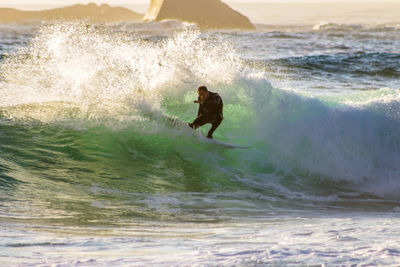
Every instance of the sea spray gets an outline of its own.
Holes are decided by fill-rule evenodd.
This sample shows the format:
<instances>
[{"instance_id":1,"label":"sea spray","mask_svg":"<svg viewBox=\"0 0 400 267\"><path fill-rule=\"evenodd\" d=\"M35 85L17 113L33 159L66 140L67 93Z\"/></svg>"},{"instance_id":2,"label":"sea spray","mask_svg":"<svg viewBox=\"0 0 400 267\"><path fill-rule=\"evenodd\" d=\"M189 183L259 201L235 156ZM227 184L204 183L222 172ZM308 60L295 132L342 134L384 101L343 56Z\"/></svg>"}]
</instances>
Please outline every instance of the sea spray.
<instances>
[{"instance_id":1,"label":"sea spray","mask_svg":"<svg viewBox=\"0 0 400 267\"><path fill-rule=\"evenodd\" d=\"M160 110L163 100L161 94L186 93L188 88L201 83L210 84L225 83L234 79L242 62L235 56L234 49L227 43L216 40L201 40L199 31L191 30L184 30L169 38L161 38L154 42L129 34L113 33L104 28L78 23L64 23L44 26L33 40L30 46L22 49L15 55L8 59L1 65L2 80L6 83L2 88L1 104L5 106L55 101L74 103L88 116L94 118L103 117L122 118L134 114L140 116L148 110Z\"/></svg>"}]
</instances>

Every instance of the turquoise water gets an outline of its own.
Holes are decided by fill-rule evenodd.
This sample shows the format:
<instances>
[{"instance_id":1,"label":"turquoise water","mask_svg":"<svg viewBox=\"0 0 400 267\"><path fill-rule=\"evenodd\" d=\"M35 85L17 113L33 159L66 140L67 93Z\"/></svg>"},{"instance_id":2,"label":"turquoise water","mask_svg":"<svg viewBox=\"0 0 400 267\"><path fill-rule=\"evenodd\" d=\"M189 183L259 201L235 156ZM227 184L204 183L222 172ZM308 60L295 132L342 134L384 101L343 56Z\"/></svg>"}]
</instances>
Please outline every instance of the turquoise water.
<instances>
[{"instance_id":1,"label":"turquoise water","mask_svg":"<svg viewBox=\"0 0 400 267\"><path fill-rule=\"evenodd\" d=\"M398 83L399 55L392 45L400 40L396 29L388 29L384 35L380 28L356 28L359 39L342 34L344 26L314 30L306 28L299 32L273 31L263 28L251 33L223 32L199 32L190 25L172 25L168 24L94 25L63 23L39 27L9 26L1 28L0 103L0 261L3 265L35 264L54 265L262 265L325 264L329 265L398 264L398 238L400 158L400 112ZM220 93L225 103L224 122L215 134L217 140L252 147L246 150L229 149L204 142L199 133L173 121L192 121L198 109L193 103L200 83ZM380 46L373 46L380 35Z\"/></svg>"}]
</instances>

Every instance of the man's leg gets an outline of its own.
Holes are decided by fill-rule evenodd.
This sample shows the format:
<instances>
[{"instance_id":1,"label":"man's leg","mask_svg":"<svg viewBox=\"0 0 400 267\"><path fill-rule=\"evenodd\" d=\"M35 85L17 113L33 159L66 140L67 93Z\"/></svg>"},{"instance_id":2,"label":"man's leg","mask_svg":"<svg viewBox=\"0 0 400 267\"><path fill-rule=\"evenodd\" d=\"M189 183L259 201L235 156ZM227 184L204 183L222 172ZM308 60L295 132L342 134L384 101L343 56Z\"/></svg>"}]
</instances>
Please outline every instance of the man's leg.
<instances>
[{"instance_id":1,"label":"man's leg","mask_svg":"<svg viewBox=\"0 0 400 267\"><path fill-rule=\"evenodd\" d=\"M190 127L195 130L196 129L210 122L208 118L202 115L198 116L200 117L197 117L193 123L189 123L189 127Z\"/></svg>"},{"instance_id":2,"label":"man's leg","mask_svg":"<svg viewBox=\"0 0 400 267\"><path fill-rule=\"evenodd\" d=\"M219 118L216 120L212 122L212 126L208 133L207 138L213 139L211 138L213 138L212 134L213 136L214 131L218 128L221 123L223 119L221 116L220 118Z\"/></svg>"}]
</instances>

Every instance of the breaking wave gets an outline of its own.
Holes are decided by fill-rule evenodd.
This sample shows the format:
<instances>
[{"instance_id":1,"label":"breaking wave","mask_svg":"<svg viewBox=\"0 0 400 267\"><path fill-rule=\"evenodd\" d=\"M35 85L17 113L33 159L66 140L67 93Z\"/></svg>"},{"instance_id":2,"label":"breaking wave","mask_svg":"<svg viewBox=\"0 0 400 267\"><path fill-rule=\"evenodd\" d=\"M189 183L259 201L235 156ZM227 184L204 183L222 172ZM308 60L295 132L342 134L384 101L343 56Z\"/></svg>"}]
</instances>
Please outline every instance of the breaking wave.
<instances>
[{"instance_id":1,"label":"breaking wave","mask_svg":"<svg viewBox=\"0 0 400 267\"><path fill-rule=\"evenodd\" d=\"M106 28L93 27L80 23L47 25L40 30L29 46L4 59L1 66L0 99L1 116L0 125L1 174L0 188L22 187L26 190L37 187L38 196L44 190L82 196L87 187L91 189L90 197L116 198L120 201L141 193L211 192L221 194L238 191L240 200L257 198L275 202L282 200L282 195L297 198L300 192L303 201L320 196L340 195L346 192L366 193L381 197L397 198L400 187L400 96L399 90L389 89L338 96L309 97L302 93L274 88L265 77L264 73L254 70L242 61L234 47L222 39L207 38L195 30L187 29L179 31L171 36L146 38L133 34L111 32ZM219 140L253 146L247 150L228 150L205 143L178 121L191 121L197 112L192 100L196 97L195 89L200 83L221 94L225 103L225 120L214 136ZM138 207L132 214L143 215Z\"/></svg>"}]
</instances>

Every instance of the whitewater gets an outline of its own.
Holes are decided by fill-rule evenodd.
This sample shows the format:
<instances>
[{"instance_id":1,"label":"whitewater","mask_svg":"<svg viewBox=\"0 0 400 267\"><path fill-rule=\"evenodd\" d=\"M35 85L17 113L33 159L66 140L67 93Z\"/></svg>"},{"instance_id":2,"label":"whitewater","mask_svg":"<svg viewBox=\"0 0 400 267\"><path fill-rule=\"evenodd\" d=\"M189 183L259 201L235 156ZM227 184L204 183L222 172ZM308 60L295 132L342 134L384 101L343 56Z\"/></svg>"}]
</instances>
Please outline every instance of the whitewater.
<instances>
[{"instance_id":1,"label":"whitewater","mask_svg":"<svg viewBox=\"0 0 400 267\"><path fill-rule=\"evenodd\" d=\"M180 22L95 24L62 21L43 25L0 25L0 264L6 266L32 265L81 266L126 266L161 265L165 266L304 265L400 265L399 225L400 213L400 80L400 35L396 25L369 25L319 24L311 27L258 25L255 32L219 31L200 32L195 25ZM196 88L204 84L224 98L224 122L214 135L217 140L252 147L246 150L228 149L205 142L200 137L209 127L193 132L176 121L193 121L197 113Z\"/></svg>"}]
</instances>

